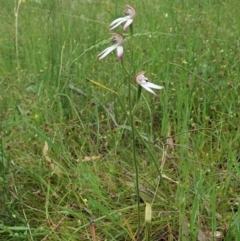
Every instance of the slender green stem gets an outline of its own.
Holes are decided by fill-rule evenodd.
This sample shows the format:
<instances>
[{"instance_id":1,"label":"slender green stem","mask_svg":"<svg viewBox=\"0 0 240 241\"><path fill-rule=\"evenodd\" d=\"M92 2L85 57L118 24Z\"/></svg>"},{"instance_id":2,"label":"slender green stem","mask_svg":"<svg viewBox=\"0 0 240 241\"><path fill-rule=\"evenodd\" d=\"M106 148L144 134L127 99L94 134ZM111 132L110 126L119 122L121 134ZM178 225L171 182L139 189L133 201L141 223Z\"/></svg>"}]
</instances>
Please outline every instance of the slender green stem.
<instances>
[{"instance_id":1,"label":"slender green stem","mask_svg":"<svg viewBox=\"0 0 240 241\"><path fill-rule=\"evenodd\" d=\"M131 84L132 78L131 80L131 75L127 70L122 61L122 67L128 76L128 91L129 109L129 114L132 131L132 135L133 153L133 158L135 170L135 180L136 190L137 202L137 206L138 212L137 210L138 216L138 223L137 236L137 240L138 240L140 232L140 200L139 183L139 179L138 164L136 154L135 135L134 121L132 104L131 97Z\"/></svg>"},{"instance_id":2,"label":"slender green stem","mask_svg":"<svg viewBox=\"0 0 240 241\"><path fill-rule=\"evenodd\" d=\"M141 140L142 142L145 146L153 161L159 176L160 180L162 183L163 187L168 203L170 203L170 197L164 180L160 169L157 163L156 159L154 155L140 133L135 129L134 125L130 127L133 128L134 128L134 135L136 134ZM121 106L121 107L126 114L129 121L131 122L131 115L128 115L127 111L124 106L121 100L121 97L115 92L114 92L116 95L118 99ZM133 112L130 113L133 115Z\"/></svg>"},{"instance_id":3,"label":"slender green stem","mask_svg":"<svg viewBox=\"0 0 240 241\"><path fill-rule=\"evenodd\" d=\"M130 28L130 32L132 38L133 36L133 25L131 23Z\"/></svg>"},{"instance_id":4,"label":"slender green stem","mask_svg":"<svg viewBox=\"0 0 240 241\"><path fill-rule=\"evenodd\" d=\"M145 233L146 231L145 235L145 239L146 241L150 241L150 234L151 224L150 223L146 223L146 229Z\"/></svg>"},{"instance_id":5,"label":"slender green stem","mask_svg":"<svg viewBox=\"0 0 240 241\"><path fill-rule=\"evenodd\" d=\"M14 10L15 18L15 49L16 53L17 67L17 71L19 74L19 64L20 66L19 61L19 56L18 41L18 18L19 10L21 2L21 0L16 1L16 0L15 1L15 6ZM19 79L19 76L18 77Z\"/></svg>"},{"instance_id":6,"label":"slender green stem","mask_svg":"<svg viewBox=\"0 0 240 241\"><path fill-rule=\"evenodd\" d=\"M147 144L146 143L139 132L136 129L135 132L137 135L142 141L148 151L148 152L150 155L156 167L156 169L158 172L160 179L160 180L162 183L163 187L168 203L170 203L170 197L168 193L168 191L163 178L162 174L157 162L155 157L154 155Z\"/></svg>"},{"instance_id":7,"label":"slender green stem","mask_svg":"<svg viewBox=\"0 0 240 241\"><path fill-rule=\"evenodd\" d=\"M130 27L131 41L131 49L135 48L134 47L133 38L133 26L131 23ZM133 55L133 51L131 51L131 70L133 70L133 58L134 60Z\"/></svg>"},{"instance_id":8,"label":"slender green stem","mask_svg":"<svg viewBox=\"0 0 240 241\"><path fill-rule=\"evenodd\" d=\"M63 54L65 47L65 45L66 41L65 41L62 47L60 61L60 67L59 72L57 85L57 89L56 93L58 93L60 88L60 81L62 72L63 62Z\"/></svg>"},{"instance_id":9,"label":"slender green stem","mask_svg":"<svg viewBox=\"0 0 240 241\"><path fill-rule=\"evenodd\" d=\"M18 15L19 9L21 2L22 1L18 1L16 2L15 0L15 7L14 11L15 17L15 46L16 56L18 59L18 52L19 54L18 49Z\"/></svg>"},{"instance_id":10,"label":"slender green stem","mask_svg":"<svg viewBox=\"0 0 240 241\"><path fill-rule=\"evenodd\" d=\"M137 203L138 223L137 236L137 240L139 240L140 232L140 208L140 200L139 181L139 177L138 164L136 154L135 132L134 123L134 117L132 104L131 91L131 85L132 77L129 71L128 72L122 61L122 67L128 76L128 93L129 107L129 111L130 121L132 130L132 134L133 154L133 158L135 170L135 181L136 189ZM133 54L133 26L131 23L130 27L131 41L131 73L133 70L133 59L134 61Z\"/></svg>"}]
</instances>

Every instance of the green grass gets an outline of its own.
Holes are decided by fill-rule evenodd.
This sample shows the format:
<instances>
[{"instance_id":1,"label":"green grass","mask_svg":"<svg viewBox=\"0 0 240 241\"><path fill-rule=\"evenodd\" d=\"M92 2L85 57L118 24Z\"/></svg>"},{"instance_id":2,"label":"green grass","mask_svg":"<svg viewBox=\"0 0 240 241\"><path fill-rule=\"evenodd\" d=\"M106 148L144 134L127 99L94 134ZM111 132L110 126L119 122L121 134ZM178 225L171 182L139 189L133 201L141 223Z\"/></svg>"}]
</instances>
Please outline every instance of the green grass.
<instances>
[{"instance_id":1,"label":"green grass","mask_svg":"<svg viewBox=\"0 0 240 241\"><path fill-rule=\"evenodd\" d=\"M90 222L94 221L96 240L137 240L138 215L131 124L128 117L128 77L116 60L115 54L111 54L99 62L96 55L111 44L108 28L109 23L122 15L126 1L80 1L42 0L41 4L31 1L20 4L17 27L14 12L14 1L0 1L0 11L2 19L0 27L0 173L0 240L93 240ZM239 35L240 21L238 0L228 1L205 0L201 1L135 1L130 2L138 11L133 23L134 35L131 41L129 30L124 33L124 65L131 73L132 79L138 71L146 70L146 76L154 83L164 86L156 98L144 90L138 103L136 103L137 87L132 81L132 103L134 107L135 142L139 179L141 226L139 240L145 240L146 225L144 221L145 203L152 203L152 222L150 228L149 240L216 240L216 236L220 236L219 240L240 240L240 165L240 135L239 122L240 100ZM96 81L116 92L119 98L113 93L88 82L86 78ZM67 87L70 83L83 91L87 96L78 95ZM159 167L164 178L160 178ZM123 33L120 26L116 31Z\"/></svg>"}]
</instances>

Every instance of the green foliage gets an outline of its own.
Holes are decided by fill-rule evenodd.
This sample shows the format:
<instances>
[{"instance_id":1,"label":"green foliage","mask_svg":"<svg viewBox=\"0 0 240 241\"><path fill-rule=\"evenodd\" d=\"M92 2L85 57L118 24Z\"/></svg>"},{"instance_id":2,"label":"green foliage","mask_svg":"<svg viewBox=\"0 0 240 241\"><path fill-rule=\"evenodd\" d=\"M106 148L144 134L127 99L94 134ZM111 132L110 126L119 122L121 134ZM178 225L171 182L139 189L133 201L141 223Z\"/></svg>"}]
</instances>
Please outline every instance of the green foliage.
<instances>
[{"instance_id":1,"label":"green foliage","mask_svg":"<svg viewBox=\"0 0 240 241\"><path fill-rule=\"evenodd\" d=\"M96 55L109 45L111 36L108 30L109 23L121 15L126 1L75 0L69 1L51 0L21 2L16 16L16 1L0 1L0 12L2 17L0 32L0 190L0 240L93 240L90 225L93 220L97 240L133 240L138 224L131 132L128 116L128 78L113 53L99 62ZM134 30L133 63L130 49L132 45L129 32L124 33L124 64L127 69L132 69L131 76L145 69L149 80L164 87L155 98L145 90L141 90L141 97L134 108L134 122L136 130L135 143L139 170L139 187L141 199L141 241L145 234L144 214L145 203L151 203L152 215L149 240L214 240L218 235L220 240L238 240L240 231L239 193L240 183L239 152L240 148L239 109L240 102L239 35L240 19L238 1L167 1L147 0L130 2L138 11L133 23ZM87 77L118 93L120 101L114 93L90 84ZM138 88L133 82L131 87L133 100L138 100ZM85 95L78 94L75 90L69 89L69 83L82 91ZM159 174L159 169L162 173L162 179Z\"/></svg>"}]
</instances>

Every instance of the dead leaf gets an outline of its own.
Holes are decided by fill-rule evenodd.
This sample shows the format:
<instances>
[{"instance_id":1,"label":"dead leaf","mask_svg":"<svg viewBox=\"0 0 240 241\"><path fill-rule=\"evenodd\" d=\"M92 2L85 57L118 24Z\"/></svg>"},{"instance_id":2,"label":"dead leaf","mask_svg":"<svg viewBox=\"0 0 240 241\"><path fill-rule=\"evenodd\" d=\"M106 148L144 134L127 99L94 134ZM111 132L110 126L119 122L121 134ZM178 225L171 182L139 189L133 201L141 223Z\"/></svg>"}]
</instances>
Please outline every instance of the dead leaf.
<instances>
[{"instance_id":1,"label":"dead leaf","mask_svg":"<svg viewBox=\"0 0 240 241\"><path fill-rule=\"evenodd\" d=\"M210 241L211 239L204 233L205 232L200 229L198 233L198 235L197 240L200 241Z\"/></svg>"},{"instance_id":2,"label":"dead leaf","mask_svg":"<svg viewBox=\"0 0 240 241\"><path fill-rule=\"evenodd\" d=\"M48 149L48 143L45 141L43 149L43 154L44 156L47 155Z\"/></svg>"},{"instance_id":3,"label":"dead leaf","mask_svg":"<svg viewBox=\"0 0 240 241\"><path fill-rule=\"evenodd\" d=\"M162 174L162 177L174 183L179 184L179 182L172 179L166 175L164 174Z\"/></svg>"},{"instance_id":4,"label":"dead leaf","mask_svg":"<svg viewBox=\"0 0 240 241\"><path fill-rule=\"evenodd\" d=\"M48 145L49 144L45 141L43 149L43 155L45 159L49 164L49 166L51 170L55 170L55 166L53 161L51 159L47 154L49 149Z\"/></svg>"},{"instance_id":5,"label":"dead leaf","mask_svg":"<svg viewBox=\"0 0 240 241\"><path fill-rule=\"evenodd\" d=\"M174 150L175 149L174 146L174 142L173 137L170 136L167 140L167 144L169 145L170 149Z\"/></svg>"},{"instance_id":6,"label":"dead leaf","mask_svg":"<svg viewBox=\"0 0 240 241\"><path fill-rule=\"evenodd\" d=\"M131 237L131 240L136 241L135 236L131 227L128 221L125 217L123 217L124 221L125 224L128 230Z\"/></svg>"},{"instance_id":7,"label":"dead leaf","mask_svg":"<svg viewBox=\"0 0 240 241\"><path fill-rule=\"evenodd\" d=\"M85 156L82 161L86 162L89 161L93 161L97 160L101 158L101 155L97 155L99 156Z\"/></svg>"},{"instance_id":8,"label":"dead leaf","mask_svg":"<svg viewBox=\"0 0 240 241\"><path fill-rule=\"evenodd\" d=\"M55 170L55 165L52 161L49 166L50 166L50 169Z\"/></svg>"}]
</instances>

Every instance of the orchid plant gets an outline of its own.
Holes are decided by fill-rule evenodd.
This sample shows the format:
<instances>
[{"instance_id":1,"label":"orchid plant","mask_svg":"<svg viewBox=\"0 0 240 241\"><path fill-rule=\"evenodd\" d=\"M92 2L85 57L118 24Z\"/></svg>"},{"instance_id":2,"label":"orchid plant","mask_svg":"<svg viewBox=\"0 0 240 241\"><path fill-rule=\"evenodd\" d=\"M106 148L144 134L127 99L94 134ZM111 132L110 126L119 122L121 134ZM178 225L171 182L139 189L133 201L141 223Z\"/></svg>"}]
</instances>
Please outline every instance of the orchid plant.
<instances>
[{"instance_id":1,"label":"orchid plant","mask_svg":"<svg viewBox=\"0 0 240 241\"><path fill-rule=\"evenodd\" d=\"M138 176L138 164L136 155L135 132L136 132L134 124L134 108L132 108L131 95L131 82L132 78L131 76L131 72L127 71L127 70L123 64L122 57L123 59L123 45L122 47L124 41L123 36L119 33L113 32L112 35L113 36L112 40L115 44L109 47L104 50L99 54L98 53L99 60L103 59L113 51L116 50L118 60L120 61L123 69L129 77L128 88L129 112L128 118L131 124L133 149L133 155L135 170L136 192L138 199L137 203L138 205L138 231L137 235L139 238L140 226L140 198ZM110 31L116 28L123 23L125 23L123 29L125 32L130 25L130 29L131 37L133 37L133 29L132 25L136 12L135 8L131 5L127 3L124 13L127 16L115 19L110 25ZM141 71L136 74L134 78L134 82L139 85L139 92L138 99L140 98L141 92L142 87L155 96L157 95L152 89L157 89L159 90L164 88L159 85L149 82L148 78L145 75L145 71ZM121 104L121 98L114 92L117 96ZM127 112L123 106L124 111ZM108 88L103 87L107 90ZM97 83L92 81L90 82ZM159 175L161 176L161 172Z\"/></svg>"}]
</instances>

